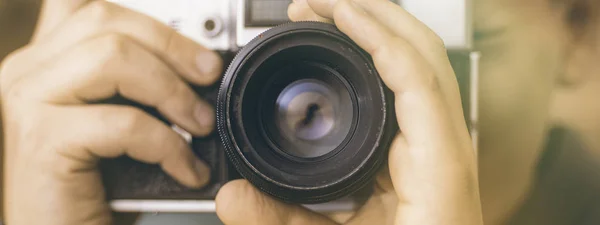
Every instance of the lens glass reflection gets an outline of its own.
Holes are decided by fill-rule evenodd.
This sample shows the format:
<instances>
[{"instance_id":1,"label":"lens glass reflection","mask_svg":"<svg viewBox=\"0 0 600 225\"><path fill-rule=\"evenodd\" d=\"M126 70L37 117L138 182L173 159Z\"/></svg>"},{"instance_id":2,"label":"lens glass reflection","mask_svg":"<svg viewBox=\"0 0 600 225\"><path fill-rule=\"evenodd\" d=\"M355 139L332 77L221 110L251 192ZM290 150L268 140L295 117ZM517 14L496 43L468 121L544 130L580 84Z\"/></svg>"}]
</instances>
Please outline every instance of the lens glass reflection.
<instances>
[{"instance_id":1,"label":"lens glass reflection","mask_svg":"<svg viewBox=\"0 0 600 225\"><path fill-rule=\"evenodd\" d=\"M276 101L275 124L284 140L277 141L283 151L298 157L309 158L322 156L332 151L342 142L349 132L353 116L352 107L348 104L350 99L349 92L339 85L335 88L325 82L315 79L301 79L290 84L281 92Z\"/></svg>"}]
</instances>

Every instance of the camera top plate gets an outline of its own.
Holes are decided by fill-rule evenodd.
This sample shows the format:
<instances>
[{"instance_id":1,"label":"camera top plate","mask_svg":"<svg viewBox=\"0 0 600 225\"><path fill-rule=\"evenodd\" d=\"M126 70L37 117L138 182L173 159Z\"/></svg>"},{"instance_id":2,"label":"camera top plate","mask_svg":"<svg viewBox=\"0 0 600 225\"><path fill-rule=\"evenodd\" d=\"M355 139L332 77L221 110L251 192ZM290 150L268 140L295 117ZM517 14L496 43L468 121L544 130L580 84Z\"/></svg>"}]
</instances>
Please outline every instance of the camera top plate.
<instances>
[{"instance_id":1,"label":"camera top plate","mask_svg":"<svg viewBox=\"0 0 600 225\"><path fill-rule=\"evenodd\" d=\"M225 51L236 51L262 32L269 30L270 26L258 26L248 23L248 12L272 12L268 15L258 15L262 17L268 17L274 11L287 11L287 2L291 2L291 0L180 0L107 0L148 15L174 28L184 35L211 49ZM473 0L392 0L427 25L443 39L447 48L451 50L472 50L472 38L473 34L471 13Z\"/></svg>"}]
</instances>

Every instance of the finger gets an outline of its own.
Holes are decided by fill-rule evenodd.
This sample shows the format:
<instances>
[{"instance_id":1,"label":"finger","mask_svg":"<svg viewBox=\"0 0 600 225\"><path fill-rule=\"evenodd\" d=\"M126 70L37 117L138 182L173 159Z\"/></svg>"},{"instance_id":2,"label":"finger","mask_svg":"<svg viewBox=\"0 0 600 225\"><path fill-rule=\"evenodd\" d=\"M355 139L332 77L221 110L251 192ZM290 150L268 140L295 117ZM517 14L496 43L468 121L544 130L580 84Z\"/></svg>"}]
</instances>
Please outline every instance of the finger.
<instances>
[{"instance_id":1,"label":"finger","mask_svg":"<svg viewBox=\"0 0 600 225\"><path fill-rule=\"evenodd\" d=\"M400 93L412 91L429 91L437 87L435 74L419 52L418 52L405 40L394 35L386 28L377 22L354 4L351 0L339 0L335 6L335 22L339 29L347 35L372 56L381 77L388 86L391 89L396 93ZM348 20L353 17L354 23L338 22Z\"/></svg>"},{"instance_id":2,"label":"finger","mask_svg":"<svg viewBox=\"0 0 600 225\"><path fill-rule=\"evenodd\" d=\"M62 115L57 118L65 118L69 121L48 121L60 124L60 132L54 132L60 136L55 139L62 140L63 144L69 146L67 152L61 152L62 155L86 162L95 161L98 157L105 158L110 158L127 155L134 159L147 163L160 164L164 171L182 184L192 187L200 187L206 184L210 178L209 167L195 156L185 140L166 125L149 115L134 107L108 105L74 106L63 106L60 111Z\"/></svg>"},{"instance_id":3,"label":"finger","mask_svg":"<svg viewBox=\"0 0 600 225\"><path fill-rule=\"evenodd\" d=\"M216 199L216 211L218 216L225 224L230 225L298 225L312 224L313 225L334 225L336 223L321 215L310 211L300 206L287 204L277 201L270 197L265 195L255 188L245 180L235 180L228 183L219 190Z\"/></svg>"},{"instance_id":4,"label":"finger","mask_svg":"<svg viewBox=\"0 0 600 225\"><path fill-rule=\"evenodd\" d=\"M396 209L398 204L398 200L395 192L388 192L377 189L375 191L367 201L353 216L345 225L356 225L373 224L373 221L377 221L377 224L394 224L394 220L397 216L396 215ZM396 224L397 225L404 225L402 224Z\"/></svg>"},{"instance_id":5,"label":"finger","mask_svg":"<svg viewBox=\"0 0 600 225\"><path fill-rule=\"evenodd\" d=\"M353 2L376 21L392 31L396 35L404 39L416 48L419 52L423 52L427 59L438 62L440 61L440 55L446 55L445 48L442 40L427 26L415 17L398 5L391 1L387 0L351 0ZM317 14L323 17L333 19L336 3L341 0L306 0L311 9ZM339 22L353 22L345 20Z\"/></svg>"},{"instance_id":6,"label":"finger","mask_svg":"<svg viewBox=\"0 0 600 225\"><path fill-rule=\"evenodd\" d=\"M339 29L346 34L370 54L383 81L395 93L396 113L399 125L409 142L414 143L431 143L431 133L447 139L447 136L464 138L468 136L465 125L454 127L456 118L448 115L451 111L449 104L444 98L446 94L441 87L434 69L415 48L405 40L396 36L389 30L377 22L349 0L339 0L335 6L334 19ZM352 23L338 22L348 20L352 18Z\"/></svg>"},{"instance_id":7,"label":"finger","mask_svg":"<svg viewBox=\"0 0 600 225\"><path fill-rule=\"evenodd\" d=\"M105 1L95 1L86 5L78 11L55 31L51 36L45 38L38 50L44 54L44 58L52 58L72 45L97 36L109 33L117 33L128 36L151 51L167 63L185 79L199 85L210 85L220 78L223 66L223 62L217 53L209 50L190 39L183 36L164 24L145 15Z\"/></svg>"},{"instance_id":8,"label":"finger","mask_svg":"<svg viewBox=\"0 0 600 225\"><path fill-rule=\"evenodd\" d=\"M457 154L452 149L439 146L434 149L426 146L409 144L404 136L400 135L394 141L390 149L389 158L389 164L393 185L400 202L397 209L396 224L482 224L481 212L475 161L472 154Z\"/></svg>"},{"instance_id":9,"label":"finger","mask_svg":"<svg viewBox=\"0 0 600 225\"><path fill-rule=\"evenodd\" d=\"M373 21L388 30L390 34L399 37L414 48L429 64L432 69L438 74L453 74L453 69L448 59L447 52L442 39L427 26L398 5L388 0L352 0L357 9L363 13L368 15ZM445 99L453 105L451 112L454 119L459 121L463 120L463 114L462 107L453 107L461 105L461 100L455 76L439 76L438 79ZM334 14L336 5L340 0L307 0L311 8L319 15L328 18L334 18ZM350 27L350 29L361 28L357 25L353 26L356 22L354 17L337 17L335 23L340 27ZM367 36L372 35L371 33L366 33L361 36Z\"/></svg>"},{"instance_id":10,"label":"finger","mask_svg":"<svg viewBox=\"0 0 600 225\"><path fill-rule=\"evenodd\" d=\"M473 154L460 155L456 154L445 154L431 155L431 150L409 146L407 142L403 137L399 135L390 151L390 168L396 192L403 203L398 209L404 216L396 219L404 224L426 223L435 224L444 221L456 221L456 224L482 224L480 202L475 160ZM414 173L414 169L419 169L420 173Z\"/></svg>"},{"instance_id":11,"label":"finger","mask_svg":"<svg viewBox=\"0 0 600 225\"><path fill-rule=\"evenodd\" d=\"M479 211L475 157L469 142L466 127L455 124L448 102L444 98L444 94L432 65L409 43L372 18L359 7L348 0L340 0L335 4L334 20L339 28L364 49L370 53L383 80L395 93L395 106L398 123L402 133L390 150L390 170L393 184L401 202L398 215L407 215L398 218L399 224L448 224L443 221L462 221L456 224L471 224ZM351 19L352 23L341 22Z\"/></svg>"},{"instance_id":12,"label":"finger","mask_svg":"<svg viewBox=\"0 0 600 225\"><path fill-rule=\"evenodd\" d=\"M44 0L42 5L35 32L32 41L37 41L41 39L47 35L61 23L74 13L80 8L84 5L95 0Z\"/></svg>"},{"instance_id":13,"label":"finger","mask_svg":"<svg viewBox=\"0 0 600 225\"><path fill-rule=\"evenodd\" d=\"M432 30L426 25L401 7L393 2L388 0L352 0L361 8L375 20L391 31L396 35L404 39L413 46L430 62L435 65L446 65L447 63L445 59L447 54L443 40Z\"/></svg>"},{"instance_id":14,"label":"finger","mask_svg":"<svg viewBox=\"0 0 600 225\"><path fill-rule=\"evenodd\" d=\"M293 21L315 21L331 23L334 22L330 19L328 19L320 16L313 11L306 1L307 0L296 0L288 6L288 17Z\"/></svg>"},{"instance_id":15,"label":"finger","mask_svg":"<svg viewBox=\"0 0 600 225\"><path fill-rule=\"evenodd\" d=\"M197 135L205 135L211 132L214 126L214 111L208 103L198 98L189 86L178 77L176 73L154 55L125 36L117 35L106 35L83 43L52 62L45 68L41 68L37 74L28 78L28 82L21 82L25 87L18 87L22 90L29 90L24 95L44 101L59 104L77 104L85 102L94 102L112 97L118 94L124 97L155 108L168 119L190 132Z\"/></svg>"},{"instance_id":16,"label":"finger","mask_svg":"<svg viewBox=\"0 0 600 225\"><path fill-rule=\"evenodd\" d=\"M452 67L448 59L447 51L443 40L431 29L415 17L401 7L389 0L354 0L354 2L376 21L391 31L391 33L403 39L422 55L424 58L438 74L454 74ZM461 100L457 83L456 76L438 76L438 80L443 93L445 93L445 98L453 105L460 106ZM463 116L462 107L454 107L453 112L456 120L463 120ZM352 23L353 21L346 19L337 23Z\"/></svg>"},{"instance_id":17,"label":"finger","mask_svg":"<svg viewBox=\"0 0 600 225\"><path fill-rule=\"evenodd\" d=\"M315 13L322 17L330 19L333 19L333 14L334 8L338 0L304 0L310 7Z\"/></svg>"}]
</instances>

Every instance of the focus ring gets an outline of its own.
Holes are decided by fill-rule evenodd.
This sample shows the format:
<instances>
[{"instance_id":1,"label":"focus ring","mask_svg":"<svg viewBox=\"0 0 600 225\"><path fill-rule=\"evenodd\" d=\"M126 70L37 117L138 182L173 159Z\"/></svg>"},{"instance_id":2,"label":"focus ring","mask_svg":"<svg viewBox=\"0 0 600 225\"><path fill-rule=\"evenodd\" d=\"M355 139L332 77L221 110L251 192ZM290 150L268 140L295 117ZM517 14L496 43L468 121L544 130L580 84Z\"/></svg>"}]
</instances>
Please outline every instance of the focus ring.
<instances>
[{"instance_id":1,"label":"focus ring","mask_svg":"<svg viewBox=\"0 0 600 225\"><path fill-rule=\"evenodd\" d=\"M385 160L391 139L397 131L393 109L388 102L393 102L390 92L382 83L369 56L353 42L332 25L318 22L294 22L275 27L260 35L243 48L236 56L226 72L217 97L217 128L228 157L240 174L260 190L287 202L307 204L326 202L346 196L360 189L371 181ZM317 162L295 162L276 155L253 134L256 126L261 126L252 120L255 108L254 103L261 101L253 91L264 89L271 73L270 65L278 66L298 60L316 60L340 70L357 94L353 107L357 109L358 121L350 143L343 151L330 159ZM329 57L321 55L325 50Z\"/></svg>"}]
</instances>

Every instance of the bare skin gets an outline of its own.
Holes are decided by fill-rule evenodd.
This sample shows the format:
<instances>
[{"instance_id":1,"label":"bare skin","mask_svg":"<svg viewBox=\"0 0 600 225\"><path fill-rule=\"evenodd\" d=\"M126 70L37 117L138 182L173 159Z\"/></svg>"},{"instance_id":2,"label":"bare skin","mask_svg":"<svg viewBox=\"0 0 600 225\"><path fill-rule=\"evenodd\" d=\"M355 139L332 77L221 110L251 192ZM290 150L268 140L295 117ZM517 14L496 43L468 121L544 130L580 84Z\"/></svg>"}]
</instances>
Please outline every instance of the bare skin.
<instances>
[{"instance_id":1,"label":"bare skin","mask_svg":"<svg viewBox=\"0 0 600 225\"><path fill-rule=\"evenodd\" d=\"M571 128L578 131L587 144L593 149L592 153L600 160L600 102L597 97L600 96L600 65L597 63L600 59L600 33L597 31L600 26L600 4L596 1L580 1L581 8L586 12L586 16L581 18L581 22L573 29L577 34L574 38L573 50L569 59L565 73L565 77L562 81L567 87L558 92L552 108L553 116L557 123Z\"/></svg>"},{"instance_id":2,"label":"bare skin","mask_svg":"<svg viewBox=\"0 0 600 225\"><path fill-rule=\"evenodd\" d=\"M52 1L45 5L40 26L31 44L8 57L3 64L1 74L4 125L6 144L6 220L8 224L111 224L110 212L106 204L96 165L98 157L112 157L125 154L142 161L161 164L164 170L186 186L201 187L207 180L207 169L201 161L195 160L181 138L167 127L137 109L112 105L86 105L90 101L102 99L118 93L130 99L158 108L168 119L197 135L204 135L212 130L214 114L199 97L194 95L184 81L205 85L217 80L221 63L208 55L212 53L147 17L103 1ZM390 154L390 175L382 174L380 196L389 195L402 199L403 203L391 209L388 218L398 224L437 224L448 221L454 224L481 224L482 220L474 153L462 115L457 84L440 39L425 26L398 7L391 7L386 1L373 1L373 7L340 0L333 11L325 12L335 19L338 26L373 56L384 81L396 94L397 117L404 132L396 138ZM397 26L386 22L389 18L372 16L364 11L386 10L406 22ZM291 215L286 219L328 222L323 218L304 212ZM224 189L231 191L237 187L250 188L242 181L235 181ZM382 205L375 204L364 218L372 218ZM219 209L223 208L226 191L219 195ZM211 60L197 61L198 54ZM223 211L219 210L219 216L228 221ZM397 59L401 59L403 67L399 67ZM368 39L363 32L373 34ZM375 203L383 198L373 197ZM410 171L423 171L417 175ZM232 208L229 213L237 212Z\"/></svg>"},{"instance_id":3,"label":"bare skin","mask_svg":"<svg viewBox=\"0 0 600 225\"><path fill-rule=\"evenodd\" d=\"M477 178L474 153L462 114L462 108L459 98L456 80L441 41L427 27L396 5L388 1L367 0L361 1L315 1L295 1L288 9L291 20L317 20L335 23L340 30L345 33L373 56L377 68L387 86L394 91L396 99L396 113L402 133L397 136L390 150L388 167L384 169L378 177L375 192L367 202L346 224L482 224L477 185L471 186ZM241 180L231 182L222 188L217 197L217 214L224 223L229 225L244 224L324 224L331 225L339 223L300 207L279 202L259 192L246 181Z\"/></svg>"},{"instance_id":4,"label":"bare skin","mask_svg":"<svg viewBox=\"0 0 600 225\"><path fill-rule=\"evenodd\" d=\"M180 182L191 187L202 187L209 179L209 171L205 163L195 157L182 137L165 125L139 109L114 105L86 105L88 101L100 100L118 94L143 104L155 107L174 123L198 136L207 135L214 127L214 110L190 89L186 82L207 86L218 79L222 63L216 54L146 16L103 1L69 1L47 1L42 16L42 23L32 43L7 57L1 68L1 78L5 147L5 221L9 224L111 224L111 213L105 200L97 164L99 157L114 157L125 154L144 162L160 164L164 170Z\"/></svg>"},{"instance_id":5,"label":"bare skin","mask_svg":"<svg viewBox=\"0 0 600 225\"><path fill-rule=\"evenodd\" d=\"M495 0L477 0L475 11L476 48L482 52L480 87L480 130L479 177L482 205L485 224L506 224L524 202L534 184L537 166L543 151L546 135L553 121L550 112L554 94L563 90L565 86L559 81L565 79L565 72L568 68L574 45L578 45L574 38L576 25L568 21L568 14L576 1L554 2L543 0L522 1L518 0L499 1ZM219 208L219 215L234 224L248 221L234 214L229 214L227 210L231 208L249 208L251 204L257 209L252 213L263 217L274 208L280 209L285 207L270 201L262 208L260 203L265 197L254 191L244 191L248 198L222 200L228 207ZM291 19L333 21L327 10L336 1L315 0L297 1L289 9ZM370 223L385 224L393 224L393 220L385 219L399 216L392 213L382 213L395 210L392 197L388 197L384 203L386 210L378 209L380 214L372 217L365 217L360 213L350 219L350 224ZM242 182L238 182L238 187L234 184L223 189L222 193L233 192L251 188ZM283 219L298 210L293 208L288 212L279 213ZM375 13L367 10L369 15L379 14L396 15L382 10ZM360 212L371 212L371 205L366 205ZM403 19L390 20L401 24Z\"/></svg>"}]
</instances>

